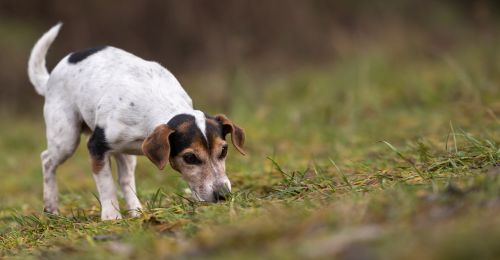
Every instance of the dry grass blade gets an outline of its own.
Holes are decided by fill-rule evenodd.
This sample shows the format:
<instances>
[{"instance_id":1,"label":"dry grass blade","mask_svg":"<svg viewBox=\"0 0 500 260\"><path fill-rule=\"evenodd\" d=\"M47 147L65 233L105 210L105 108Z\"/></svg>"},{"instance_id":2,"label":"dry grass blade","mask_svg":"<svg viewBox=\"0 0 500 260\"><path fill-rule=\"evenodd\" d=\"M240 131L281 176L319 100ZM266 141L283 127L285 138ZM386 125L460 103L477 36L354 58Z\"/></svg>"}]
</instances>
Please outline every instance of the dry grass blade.
<instances>
[{"instance_id":1,"label":"dry grass blade","mask_svg":"<svg viewBox=\"0 0 500 260\"><path fill-rule=\"evenodd\" d=\"M391 144L389 142L385 141L380 141L386 145L402 159L411 165L411 166L422 179L427 179L421 171L415 164L413 161L406 157L397 149ZM429 174L429 177L432 178L432 176L433 175Z\"/></svg>"}]
</instances>

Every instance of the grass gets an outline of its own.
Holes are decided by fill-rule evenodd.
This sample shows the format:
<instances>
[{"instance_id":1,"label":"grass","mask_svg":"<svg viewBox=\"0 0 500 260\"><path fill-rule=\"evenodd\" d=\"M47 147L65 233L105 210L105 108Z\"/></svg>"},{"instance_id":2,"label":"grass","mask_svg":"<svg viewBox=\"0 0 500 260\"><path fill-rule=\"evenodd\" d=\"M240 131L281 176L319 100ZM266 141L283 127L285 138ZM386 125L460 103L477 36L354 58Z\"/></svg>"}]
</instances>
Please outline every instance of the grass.
<instances>
[{"instance_id":1,"label":"grass","mask_svg":"<svg viewBox=\"0 0 500 260\"><path fill-rule=\"evenodd\" d=\"M209 113L224 111L247 131L247 157L238 156L232 149L228 160L227 171L235 190L225 203L211 204L193 202L184 191L187 187L173 170L158 172L145 158L140 158L136 172L139 196L144 206L141 218L99 222L99 206L84 146L58 171L61 208L61 216L42 215L42 183L39 154L44 148L44 129L40 113L30 116L3 116L0 132L0 167L2 195L0 199L0 256L30 258L93 258L98 259L161 258L360 258L365 257L419 259L426 258L495 258L500 256L500 119L500 78L498 72L499 51L490 46L488 51L466 47L442 56L430 57L404 53L396 57L384 47L342 55L334 64L315 68L304 68L285 74L256 77L256 73L244 69L225 75L213 76L208 84L202 76L184 80L199 108L206 108ZM208 93L204 84L219 85L220 92Z\"/></svg>"}]
</instances>

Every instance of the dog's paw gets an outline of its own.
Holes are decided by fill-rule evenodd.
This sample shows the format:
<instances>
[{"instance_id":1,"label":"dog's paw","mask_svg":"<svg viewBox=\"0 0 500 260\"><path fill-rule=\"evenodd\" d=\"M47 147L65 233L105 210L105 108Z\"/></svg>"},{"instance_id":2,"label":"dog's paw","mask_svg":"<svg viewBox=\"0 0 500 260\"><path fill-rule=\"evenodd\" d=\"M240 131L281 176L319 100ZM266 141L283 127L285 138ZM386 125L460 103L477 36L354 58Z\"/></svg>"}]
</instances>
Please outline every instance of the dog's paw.
<instances>
[{"instance_id":1,"label":"dog's paw","mask_svg":"<svg viewBox=\"0 0 500 260\"><path fill-rule=\"evenodd\" d=\"M101 220L105 221L106 220L113 220L122 219L121 213L113 208L112 210L103 210L101 214Z\"/></svg>"},{"instance_id":2,"label":"dog's paw","mask_svg":"<svg viewBox=\"0 0 500 260\"><path fill-rule=\"evenodd\" d=\"M43 210L44 213L54 215L59 215L59 211L57 207L47 206L45 206Z\"/></svg>"},{"instance_id":3,"label":"dog's paw","mask_svg":"<svg viewBox=\"0 0 500 260\"><path fill-rule=\"evenodd\" d=\"M137 208L137 209L128 210L130 211L128 213L129 217L134 218L140 217L142 214L141 210L142 210L141 208Z\"/></svg>"}]
</instances>

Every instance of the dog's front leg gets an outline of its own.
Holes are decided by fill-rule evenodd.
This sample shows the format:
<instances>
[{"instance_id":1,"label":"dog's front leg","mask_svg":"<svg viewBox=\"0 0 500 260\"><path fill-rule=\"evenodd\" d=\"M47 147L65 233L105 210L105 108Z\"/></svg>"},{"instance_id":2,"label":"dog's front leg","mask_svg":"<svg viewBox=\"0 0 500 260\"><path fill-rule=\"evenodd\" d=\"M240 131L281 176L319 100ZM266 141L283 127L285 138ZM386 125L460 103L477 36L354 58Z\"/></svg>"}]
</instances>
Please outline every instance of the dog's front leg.
<instances>
[{"instance_id":1,"label":"dog's front leg","mask_svg":"<svg viewBox=\"0 0 500 260\"><path fill-rule=\"evenodd\" d=\"M124 197L129 211L129 215L132 217L136 217L140 216L140 211L142 207L136 193L136 189L135 178L134 173L136 165L136 156L133 155L119 154L114 155L116 160L118 173L118 179L121 186Z\"/></svg>"},{"instance_id":2,"label":"dog's front leg","mask_svg":"<svg viewBox=\"0 0 500 260\"><path fill-rule=\"evenodd\" d=\"M98 161L93 160L93 176L96 183L97 188L101 205L101 220L108 220L121 219L122 217L119 210L119 206L116 194L116 190L112 175L109 157L107 153L102 160Z\"/></svg>"}]
</instances>

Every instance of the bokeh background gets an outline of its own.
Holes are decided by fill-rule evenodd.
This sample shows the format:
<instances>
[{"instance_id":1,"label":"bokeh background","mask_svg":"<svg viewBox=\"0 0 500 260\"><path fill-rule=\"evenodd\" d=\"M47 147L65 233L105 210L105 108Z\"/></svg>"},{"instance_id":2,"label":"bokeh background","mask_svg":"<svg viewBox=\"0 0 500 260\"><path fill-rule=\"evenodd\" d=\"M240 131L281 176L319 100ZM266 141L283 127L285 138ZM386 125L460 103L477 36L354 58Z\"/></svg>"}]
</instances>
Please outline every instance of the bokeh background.
<instances>
[{"instance_id":1,"label":"bokeh background","mask_svg":"<svg viewBox=\"0 0 500 260\"><path fill-rule=\"evenodd\" d=\"M499 259L500 251L500 76L500 2L491 0L386 0L382 1L284 0L145 0L141 1L89 0L0 0L0 255L37 258L132 259L136 258L293 259ZM211 114L224 113L246 130L246 157L240 156L230 147L227 162L227 172L233 187L231 201L209 205L191 202L181 176L168 167L160 173L144 156L139 158L136 172L139 197L145 208L143 217L113 222L99 222L100 209L90 168L84 137L75 155L58 169L61 217L43 215L42 178L39 156L46 146L42 107L44 98L37 95L28 80L26 69L30 50L40 36L60 20L64 24L47 57L49 71L67 53L94 46L111 45L124 49L145 59L158 61L173 72L193 99L195 107Z\"/></svg>"},{"instance_id":2,"label":"bokeh background","mask_svg":"<svg viewBox=\"0 0 500 260\"><path fill-rule=\"evenodd\" d=\"M196 98L197 103L208 104L219 103L228 110L227 101L236 93L230 92L232 80L238 71L250 72L257 82L252 83L251 88L259 88L259 81L276 74L293 74L295 69L310 66L332 65L339 59L357 55L366 51L381 48L393 59L415 58L438 59L466 41L475 41L478 48L497 44L499 3L495 1L482 0L474 1L391 0L385 1L332 1L324 0L302 1L246 1L242 0L204 1L129 1L1 0L0 5L0 83L0 104L2 110L18 112L29 112L40 107L43 99L36 96L26 76L26 65L30 49L41 34L57 22L65 22L62 31L49 53L48 64L50 69L67 53L84 48L106 44L122 48L143 58L158 61L172 71ZM207 79L197 83L191 82L192 78Z\"/></svg>"}]
</instances>

